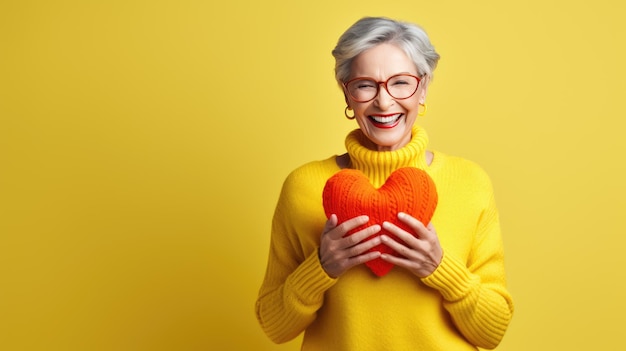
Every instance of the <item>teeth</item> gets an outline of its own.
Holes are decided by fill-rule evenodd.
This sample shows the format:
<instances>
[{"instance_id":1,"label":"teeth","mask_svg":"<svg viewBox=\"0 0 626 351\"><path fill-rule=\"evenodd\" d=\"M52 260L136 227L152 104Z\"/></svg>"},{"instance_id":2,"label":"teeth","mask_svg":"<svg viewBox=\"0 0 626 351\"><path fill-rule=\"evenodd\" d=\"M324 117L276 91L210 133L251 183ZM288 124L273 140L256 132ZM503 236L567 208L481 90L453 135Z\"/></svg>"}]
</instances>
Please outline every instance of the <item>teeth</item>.
<instances>
[{"instance_id":1,"label":"teeth","mask_svg":"<svg viewBox=\"0 0 626 351\"><path fill-rule=\"evenodd\" d=\"M376 122L382 124L389 123L393 122L398 119L401 115L399 112L398 114L382 117L384 116L371 116L372 119Z\"/></svg>"}]
</instances>

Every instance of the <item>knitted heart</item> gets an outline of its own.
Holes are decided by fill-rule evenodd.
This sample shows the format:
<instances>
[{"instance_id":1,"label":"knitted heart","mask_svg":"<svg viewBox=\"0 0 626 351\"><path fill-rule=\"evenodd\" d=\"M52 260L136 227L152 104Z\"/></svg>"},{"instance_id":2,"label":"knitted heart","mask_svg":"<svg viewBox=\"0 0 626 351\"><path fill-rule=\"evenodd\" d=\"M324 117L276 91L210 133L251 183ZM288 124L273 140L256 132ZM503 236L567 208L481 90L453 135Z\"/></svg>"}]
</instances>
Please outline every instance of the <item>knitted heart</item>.
<instances>
[{"instance_id":1,"label":"knitted heart","mask_svg":"<svg viewBox=\"0 0 626 351\"><path fill-rule=\"evenodd\" d=\"M413 233L412 229L397 219L398 212L404 212L416 218L426 225L430 222L436 207L438 198L434 182L428 174L423 170L411 167L406 167L395 170L380 188L374 188L367 178L362 172L352 169L344 169L335 174L327 181L323 191L323 204L326 216L336 215L339 223L361 215L369 215L369 222L345 234L350 235L366 227L386 221L393 223L408 232ZM372 272L381 278L393 268L393 264L378 258L366 263ZM401 256L385 244L380 244L369 250ZM367 240L385 234L400 242L403 241L384 229L366 239Z\"/></svg>"}]
</instances>

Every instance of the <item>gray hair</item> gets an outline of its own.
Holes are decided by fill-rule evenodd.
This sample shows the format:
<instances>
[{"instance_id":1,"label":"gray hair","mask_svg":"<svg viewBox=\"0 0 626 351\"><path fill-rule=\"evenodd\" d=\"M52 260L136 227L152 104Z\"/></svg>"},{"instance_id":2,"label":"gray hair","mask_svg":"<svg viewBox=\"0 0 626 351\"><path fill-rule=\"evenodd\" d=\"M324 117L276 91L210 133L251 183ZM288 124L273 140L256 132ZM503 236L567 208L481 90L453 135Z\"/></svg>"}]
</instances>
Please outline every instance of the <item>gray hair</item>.
<instances>
[{"instance_id":1,"label":"gray hair","mask_svg":"<svg viewBox=\"0 0 626 351\"><path fill-rule=\"evenodd\" d=\"M402 22L382 17L364 17L355 23L340 37L336 46L332 52L335 59L335 77L340 86L350 78L351 64L358 55L370 48L383 43L389 43L397 45L414 62L419 76L425 77L427 81L431 79L440 57L432 45L425 31L420 27L412 23Z\"/></svg>"}]
</instances>

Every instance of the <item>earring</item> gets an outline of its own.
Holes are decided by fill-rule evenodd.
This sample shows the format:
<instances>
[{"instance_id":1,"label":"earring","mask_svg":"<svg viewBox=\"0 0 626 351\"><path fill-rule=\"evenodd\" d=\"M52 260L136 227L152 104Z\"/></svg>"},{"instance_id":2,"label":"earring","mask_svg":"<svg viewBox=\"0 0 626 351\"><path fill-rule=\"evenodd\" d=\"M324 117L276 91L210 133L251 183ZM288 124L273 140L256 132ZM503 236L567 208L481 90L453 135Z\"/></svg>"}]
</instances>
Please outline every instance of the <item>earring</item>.
<instances>
[{"instance_id":1,"label":"earring","mask_svg":"<svg viewBox=\"0 0 626 351\"><path fill-rule=\"evenodd\" d=\"M347 105L344 111L344 114L347 119L352 120L355 118L355 115L350 116L348 115L348 111L350 111L353 109L348 106Z\"/></svg>"},{"instance_id":2,"label":"earring","mask_svg":"<svg viewBox=\"0 0 626 351\"><path fill-rule=\"evenodd\" d=\"M423 106L423 110L420 112L418 112L419 117L420 116L424 116L425 115L427 111L427 106L425 102L424 104L420 104L418 105Z\"/></svg>"}]
</instances>

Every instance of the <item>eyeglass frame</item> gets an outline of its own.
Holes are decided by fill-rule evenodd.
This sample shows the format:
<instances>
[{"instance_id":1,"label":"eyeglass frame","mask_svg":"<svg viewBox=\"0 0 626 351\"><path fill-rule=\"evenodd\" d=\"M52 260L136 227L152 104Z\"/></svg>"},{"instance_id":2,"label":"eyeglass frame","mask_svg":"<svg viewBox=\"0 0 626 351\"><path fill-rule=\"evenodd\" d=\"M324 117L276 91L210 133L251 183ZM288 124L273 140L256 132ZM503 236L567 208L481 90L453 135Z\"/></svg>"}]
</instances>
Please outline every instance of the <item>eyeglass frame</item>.
<instances>
[{"instance_id":1,"label":"eyeglass frame","mask_svg":"<svg viewBox=\"0 0 626 351\"><path fill-rule=\"evenodd\" d=\"M402 73L393 75L384 81L377 81L371 77L367 77L363 76L354 78L349 80L343 84L344 88L347 93L355 102L360 103L364 103L369 102L375 99L380 93L380 89L381 83L387 92L393 99L402 100L408 99L415 95L423 78L418 76L406 73ZM387 85L390 80L399 76L409 76L417 79L417 83L415 91L407 97L403 98L397 98L392 95L389 91ZM376 83L377 87L377 91L375 95L370 99L361 101L356 99L350 92L348 88L348 84L359 79L365 80L369 80Z\"/></svg>"}]
</instances>

